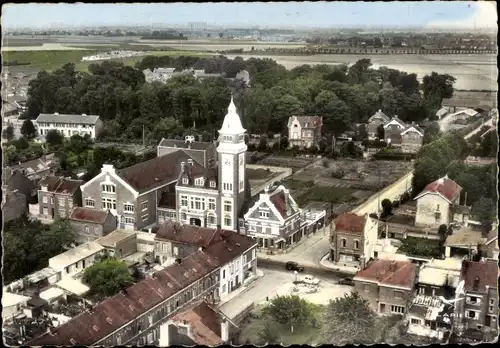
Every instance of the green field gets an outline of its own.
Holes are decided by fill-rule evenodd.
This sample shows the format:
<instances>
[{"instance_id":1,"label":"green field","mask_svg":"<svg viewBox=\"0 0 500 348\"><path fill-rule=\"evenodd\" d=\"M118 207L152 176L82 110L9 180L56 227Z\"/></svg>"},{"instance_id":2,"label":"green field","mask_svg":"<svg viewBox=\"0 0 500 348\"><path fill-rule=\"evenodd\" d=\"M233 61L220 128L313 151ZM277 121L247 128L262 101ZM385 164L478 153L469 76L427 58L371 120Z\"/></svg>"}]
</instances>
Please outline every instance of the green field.
<instances>
[{"instance_id":1,"label":"green field","mask_svg":"<svg viewBox=\"0 0 500 348\"><path fill-rule=\"evenodd\" d=\"M298 204L312 201L323 202L328 202L343 203L353 200L352 194L357 191L350 188L343 187L339 187L315 186L307 189L305 193L296 198Z\"/></svg>"},{"instance_id":2,"label":"green field","mask_svg":"<svg viewBox=\"0 0 500 348\"><path fill-rule=\"evenodd\" d=\"M66 63L74 63L78 71L87 71L89 64L96 63L101 63L102 61L89 62L89 61L81 62L82 57L96 54L103 51L115 48L110 46L93 46L87 50L68 50L46 51L2 51L3 61L16 61L21 64L26 63L30 65L22 65L23 68L51 71L59 68ZM129 57L121 59L112 59L118 61L130 66L134 66L136 62L141 61L146 55L165 56L163 55L178 56L203 56L208 54L202 52L167 50L149 52L141 56ZM147 46L142 47L147 49Z\"/></svg>"}]
</instances>

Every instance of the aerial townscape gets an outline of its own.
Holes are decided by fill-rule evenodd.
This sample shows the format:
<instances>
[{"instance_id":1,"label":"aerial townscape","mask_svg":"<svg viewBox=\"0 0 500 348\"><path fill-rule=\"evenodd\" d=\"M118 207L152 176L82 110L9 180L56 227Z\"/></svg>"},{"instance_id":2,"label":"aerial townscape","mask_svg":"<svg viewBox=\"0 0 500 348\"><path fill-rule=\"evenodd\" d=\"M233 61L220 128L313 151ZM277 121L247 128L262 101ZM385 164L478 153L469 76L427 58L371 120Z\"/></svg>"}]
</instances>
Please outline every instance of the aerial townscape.
<instances>
[{"instance_id":1,"label":"aerial townscape","mask_svg":"<svg viewBox=\"0 0 500 348\"><path fill-rule=\"evenodd\" d=\"M106 4L8 4L2 8L2 277L2 333L5 346L163 346L404 344L411 345L495 343L498 336L498 197L497 14L494 2L369 2Z\"/></svg>"}]
</instances>

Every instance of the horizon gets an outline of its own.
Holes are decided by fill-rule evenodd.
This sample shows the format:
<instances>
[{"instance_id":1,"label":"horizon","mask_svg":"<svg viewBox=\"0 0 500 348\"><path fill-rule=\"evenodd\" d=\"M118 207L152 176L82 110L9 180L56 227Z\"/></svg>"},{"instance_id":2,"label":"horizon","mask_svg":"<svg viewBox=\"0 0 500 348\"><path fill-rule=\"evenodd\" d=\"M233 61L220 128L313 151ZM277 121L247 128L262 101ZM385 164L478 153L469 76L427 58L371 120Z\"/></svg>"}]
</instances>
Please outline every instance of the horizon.
<instances>
[{"instance_id":1,"label":"horizon","mask_svg":"<svg viewBox=\"0 0 500 348\"><path fill-rule=\"evenodd\" d=\"M451 1L449 2L385 2L359 3L337 2L241 3L199 3L143 4L139 3L125 4L84 4L80 3L70 4L6 4L2 9L2 26L5 30L71 28L106 26L126 26L130 27L149 26L160 26L185 27L191 22L206 23L208 27L245 28L261 27L288 29L363 29L367 28L398 29L427 29L431 30L462 29L498 29L496 3L492 1L473 2L469 1Z\"/></svg>"}]
</instances>

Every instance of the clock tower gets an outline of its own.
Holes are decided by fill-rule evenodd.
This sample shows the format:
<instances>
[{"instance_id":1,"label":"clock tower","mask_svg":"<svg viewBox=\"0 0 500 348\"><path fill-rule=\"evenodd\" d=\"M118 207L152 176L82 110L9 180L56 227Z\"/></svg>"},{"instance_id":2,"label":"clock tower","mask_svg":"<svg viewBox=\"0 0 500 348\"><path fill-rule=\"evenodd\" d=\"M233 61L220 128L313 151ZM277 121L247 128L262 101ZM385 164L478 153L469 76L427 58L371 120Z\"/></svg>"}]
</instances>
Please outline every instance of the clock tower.
<instances>
[{"instance_id":1,"label":"clock tower","mask_svg":"<svg viewBox=\"0 0 500 348\"><path fill-rule=\"evenodd\" d=\"M224 119L222 127L219 131L219 144L217 148L218 158L219 195L220 199L219 207L218 222L222 229L238 231L238 220L245 198L246 185L245 174L245 155L247 148L245 141L245 130L242 125L232 97L228 108L228 112Z\"/></svg>"}]
</instances>

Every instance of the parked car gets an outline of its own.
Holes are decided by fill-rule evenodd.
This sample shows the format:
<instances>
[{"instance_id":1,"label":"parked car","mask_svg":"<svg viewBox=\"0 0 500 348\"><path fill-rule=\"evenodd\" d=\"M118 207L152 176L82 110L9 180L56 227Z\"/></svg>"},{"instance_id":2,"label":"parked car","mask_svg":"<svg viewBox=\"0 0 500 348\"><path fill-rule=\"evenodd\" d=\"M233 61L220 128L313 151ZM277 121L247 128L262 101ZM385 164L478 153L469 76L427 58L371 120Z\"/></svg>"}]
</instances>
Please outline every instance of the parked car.
<instances>
[{"instance_id":1,"label":"parked car","mask_svg":"<svg viewBox=\"0 0 500 348\"><path fill-rule=\"evenodd\" d=\"M300 272L304 271L304 268L300 266L299 266L297 262L290 261L286 263L286 269L292 271L296 271Z\"/></svg>"},{"instance_id":2,"label":"parked car","mask_svg":"<svg viewBox=\"0 0 500 348\"><path fill-rule=\"evenodd\" d=\"M338 284L343 285L354 286L354 284L353 279L349 278L344 278L339 280Z\"/></svg>"},{"instance_id":3,"label":"parked car","mask_svg":"<svg viewBox=\"0 0 500 348\"><path fill-rule=\"evenodd\" d=\"M319 279L312 277L314 276L306 275L301 279L304 283L312 285L318 285L320 281Z\"/></svg>"}]
</instances>

